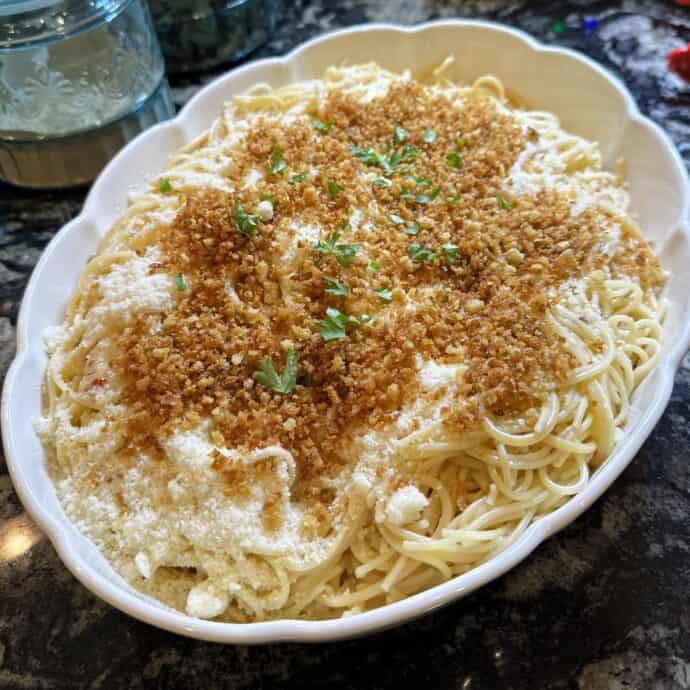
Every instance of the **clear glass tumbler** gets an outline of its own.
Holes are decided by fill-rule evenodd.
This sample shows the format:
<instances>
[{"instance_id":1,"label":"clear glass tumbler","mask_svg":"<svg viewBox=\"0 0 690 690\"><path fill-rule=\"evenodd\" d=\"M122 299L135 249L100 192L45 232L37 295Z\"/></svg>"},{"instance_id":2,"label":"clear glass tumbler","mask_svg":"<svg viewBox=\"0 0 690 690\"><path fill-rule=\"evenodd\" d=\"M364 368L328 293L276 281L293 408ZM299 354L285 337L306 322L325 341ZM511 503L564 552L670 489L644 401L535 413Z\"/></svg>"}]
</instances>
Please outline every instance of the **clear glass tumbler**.
<instances>
[{"instance_id":1,"label":"clear glass tumbler","mask_svg":"<svg viewBox=\"0 0 690 690\"><path fill-rule=\"evenodd\" d=\"M144 129L173 115L174 110L164 72L164 64L145 0L11 0L0 4L0 178L17 185L33 187L64 187L89 182L122 146Z\"/></svg>"}]
</instances>

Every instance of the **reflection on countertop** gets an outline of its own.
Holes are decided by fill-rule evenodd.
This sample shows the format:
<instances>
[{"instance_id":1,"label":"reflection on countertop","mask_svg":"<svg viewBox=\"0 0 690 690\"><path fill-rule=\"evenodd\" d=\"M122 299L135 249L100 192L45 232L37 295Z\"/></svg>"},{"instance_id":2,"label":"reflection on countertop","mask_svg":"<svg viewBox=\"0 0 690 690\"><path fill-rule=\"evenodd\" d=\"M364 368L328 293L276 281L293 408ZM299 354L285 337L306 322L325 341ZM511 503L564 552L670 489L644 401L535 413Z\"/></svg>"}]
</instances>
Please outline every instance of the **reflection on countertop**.
<instances>
[{"instance_id":1,"label":"reflection on countertop","mask_svg":"<svg viewBox=\"0 0 690 690\"><path fill-rule=\"evenodd\" d=\"M33 547L37 543L45 538L43 534L36 526L28 515L24 512L17 516L4 521L0 526L0 562L9 562L23 555Z\"/></svg>"}]
</instances>

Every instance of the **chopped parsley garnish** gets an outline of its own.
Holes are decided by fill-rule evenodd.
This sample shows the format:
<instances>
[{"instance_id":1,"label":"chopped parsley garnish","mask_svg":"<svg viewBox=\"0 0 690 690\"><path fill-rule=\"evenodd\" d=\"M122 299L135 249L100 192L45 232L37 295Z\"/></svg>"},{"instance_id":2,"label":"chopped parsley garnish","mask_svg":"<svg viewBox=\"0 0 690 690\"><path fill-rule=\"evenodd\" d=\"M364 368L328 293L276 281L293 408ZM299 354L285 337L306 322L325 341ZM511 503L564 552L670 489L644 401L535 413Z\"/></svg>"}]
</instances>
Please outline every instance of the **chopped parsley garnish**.
<instances>
[{"instance_id":1,"label":"chopped parsley garnish","mask_svg":"<svg viewBox=\"0 0 690 690\"><path fill-rule=\"evenodd\" d=\"M274 175L282 175L286 168L286 163L279 148L275 148L272 153L270 160L270 165L268 169L269 174Z\"/></svg>"},{"instance_id":2,"label":"chopped parsley garnish","mask_svg":"<svg viewBox=\"0 0 690 690\"><path fill-rule=\"evenodd\" d=\"M328 308L324 319L315 325L325 342L346 337L348 327L359 325L359 320L355 317L347 315L334 308Z\"/></svg>"},{"instance_id":3,"label":"chopped parsley garnish","mask_svg":"<svg viewBox=\"0 0 690 690\"><path fill-rule=\"evenodd\" d=\"M457 194L453 195L452 191L448 191L447 193L446 191L446 197L447 201L450 206L455 206L460 200L460 194Z\"/></svg>"},{"instance_id":4,"label":"chopped parsley garnish","mask_svg":"<svg viewBox=\"0 0 690 690\"><path fill-rule=\"evenodd\" d=\"M426 128L423 133L423 138L424 142L429 144L434 142L436 138L436 134L433 130Z\"/></svg>"},{"instance_id":5,"label":"chopped parsley garnish","mask_svg":"<svg viewBox=\"0 0 690 690\"><path fill-rule=\"evenodd\" d=\"M408 134L406 130L402 126L397 125L394 131L394 136L396 143L402 144L407 138Z\"/></svg>"},{"instance_id":6,"label":"chopped parsley garnish","mask_svg":"<svg viewBox=\"0 0 690 690\"><path fill-rule=\"evenodd\" d=\"M312 121L313 126L318 132L323 133L328 133L334 125L334 120L330 119L324 123L315 117Z\"/></svg>"},{"instance_id":7,"label":"chopped parsley garnish","mask_svg":"<svg viewBox=\"0 0 690 690\"><path fill-rule=\"evenodd\" d=\"M378 262L374 260L369 263L369 268L372 270L376 271L380 270L381 266L379 262Z\"/></svg>"},{"instance_id":8,"label":"chopped parsley garnish","mask_svg":"<svg viewBox=\"0 0 690 690\"><path fill-rule=\"evenodd\" d=\"M324 279L327 285L324 292L338 296L347 296L349 293L349 287L343 283L331 278L324 276Z\"/></svg>"},{"instance_id":9,"label":"chopped parsley garnish","mask_svg":"<svg viewBox=\"0 0 690 690\"><path fill-rule=\"evenodd\" d=\"M285 367L282 376L278 374L271 359L264 359L259 362L259 370L254 375L258 382L276 392L284 394L288 394L292 392L297 384L297 365L298 357L295 350L289 349L287 352Z\"/></svg>"},{"instance_id":10,"label":"chopped parsley garnish","mask_svg":"<svg viewBox=\"0 0 690 690\"><path fill-rule=\"evenodd\" d=\"M171 184L169 180L165 177L160 177L158 180L158 187L160 192L164 194L170 193L173 189Z\"/></svg>"},{"instance_id":11,"label":"chopped parsley garnish","mask_svg":"<svg viewBox=\"0 0 690 690\"><path fill-rule=\"evenodd\" d=\"M382 168L386 174L392 174L396 166L403 162L415 161L419 154L418 148L407 145L399 152L395 151L389 156L379 154L372 148L365 149L358 146L353 146L349 149L353 156L366 165L371 166L376 166Z\"/></svg>"},{"instance_id":12,"label":"chopped parsley garnish","mask_svg":"<svg viewBox=\"0 0 690 690\"><path fill-rule=\"evenodd\" d=\"M409 246L408 254L414 263L431 262L435 261L438 257L437 254L430 250L425 244L414 243Z\"/></svg>"},{"instance_id":13,"label":"chopped parsley garnish","mask_svg":"<svg viewBox=\"0 0 690 690\"><path fill-rule=\"evenodd\" d=\"M333 181L329 180L327 183L328 194L332 196L336 196L345 189L342 186Z\"/></svg>"},{"instance_id":14,"label":"chopped parsley garnish","mask_svg":"<svg viewBox=\"0 0 690 690\"><path fill-rule=\"evenodd\" d=\"M513 204L507 200L504 196L500 195L498 195L497 200L499 207L505 210L509 210L513 208Z\"/></svg>"},{"instance_id":15,"label":"chopped parsley garnish","mask_svg":"<svg viewBox=\"0 0 690 690\"><path fill-rule=\"evenodd\" d=\"M187 290L187 285L184 277L182 273L175 275L174 282L175 286L177 290L183 292Z\"/></svg>"},{"instance_id":16,"label":"chopped parsley garnish","mask_svg":"<svg viewBox=\"0 0 690 690\"><path fill-rule=\"evenodd\" d=\"M440 192L440 187L434 187L430 194L415 195L415 202L422 204L427 204L431 202L436 199L436 198Z\"/></svg>"},{"instance_id":17,"label":"chopped parsley garnish","mask_svg":"<svg viewBox=\"0 0 690 690\"><path fill-rule=\"evenodd\" d=\"M375 293L382 301L386 302L390 302L392 299L392 291L386 288L382 288L375 291Z\"/></svg>"},{"instance_id":18,"label":"chopped parsley garnish","mask_svg":"<svg viewBox=\"0 0 690 690\"><path fill-rule=\"evenodd\" d=\"M403 199L410 199L414 198L414 196L410 191L408 187L403 185L401 188L400 198Z\"/></svg>"},{"instance_id":19,"label":"chopped parsley garnish","mask_svg":"<svg viewBox=\"0 0 690 690\"><path fill-rule=\"evenodd\" d=\"M415 236L413 235L417 235L420 229L420 226L418 222L414 221L410 226L404 229L405 234Z\"/></svg>"},{"instance_id":20,"label":"chopped parsley garnish","mask_svg":"<svg viewBox=\"0 0 690 690\"><path fill-rule=\"evenodd\" d=\"M445 256L445 258L448 264L453 264L457 260L458 246L452 243L447 243L442 246L442 250Z\"/></svg>"},{"instance_id":21,"label":"chopped parsley garnish","mask_svg":"<svg viewBox=\"0 0 690 690\"><path fill-rule=\"evenodd\" d=\"M350 226L348 219L344 218L341 221L340 225L343 230L349 228Z\"/></svg>"},{"instance_id":22,"label":"chopped parsley garnish","mask_svg":"<svg viewBox=\"0 0 690 690\"><path fill-rule=\"evenodd\" d=\"M328 235L325 242L321 241L315 243L311 246L317 251L324 254L332 254L340 265L345 268L349 268L353 259L357 254L362 244L336 244L341 234L336 232Z\"/></svg>"},{"instance_id":23,"label":"chopped parsley garnish","mask_svg":"<svg viewBox=\"0 0 690 690\"><path fill-rule=\"evenodd\" d=\"M382 186L391 187L393 183L389 180L387 178L381 177L380 177L373 179L372 184L376 186Z\"/></svg>"},{"instance_id":24,"label":"chopped parsley garnish","mask_svg":"<svg viewBox=\"0 0 690 690\"><path fill-rule=\"evenodd\" d=\"M396 214L389 214L389 217L392 222L396 224L403 224L406 222L403 218Z\"/></svg>"},{"instance_id":25,"label":"chopped parsley garnish","mask_svg":"<svg viewBox=\"0 0 690 690\"><path fill-rule=\"evenodd\" d=\"M259 196L260 201L269 201L272 205L275 201L275 195L269 194L263 194Z\"/></svg>"},{"instance_id":26,"label":"chopped parsley garnish","mask_svg":"<svg viewBox=\"0 0 690 690\"><path fill-rule=\"evenodd\" d=\"M299 183L303 181L307 177L308 173L308 171L304 171L300 173L295 175L288 180L288 183L293 184Z\"/></svg>"},{"instance_id":27,"label":"chopped parsley garnish","mask_svg":"<svg viewBox=\"0 0 690 690\"><path fill-rule=\"evenodd\" d=\"M457 139L456 140L456 146L458 150L462 149L465 145L465 141L459 138Z\"/></svg>"},{"instance_id":28,"label":"chopped parsley garnish","mask_svg":"<svg viewBox=\"0 0 690 690\"><path fill-rule=\"evenodd\" d=\"M432 181L428 178L422 177L410 176L409 180L410 179L413 180L417 185L423 187L427 187L432 185Z\"/></svg>"},{"instance_id":29,"label":"chopped parsley garnish","mask_svg":"<svg viewBox=\"0 0 690 690\"><path fill-rule=\"evenodd\" d=\"M253 237L255 236L258 223L258 215L247 214L239 202L237 202L235 206L235 223L237 228L240 233L248 237Z\"/></svg>"},{"instance_id":30,"label":"chopped parsley garnish","mask_svg":"<svg viewBox=\"0 0 690 690\"><path fill-rule=\"evenodd\" d=\"M381 162L382 158L373 148L366 149L356 146L352 146L350 150L354 157L366 165L384 167Z\"/></svg>"},{"instance_id":31,"label":"chopped parsley garnish","mask_svg":"<svg viewBox=\"0 0 690 690\"><path fill-rule=\"evenodd\" d=\"M461 155L456 152L449 152L446 157L446 161L448 166L454 168L461 168L463 164L463 160Z\"/></svg>"},{"instance_id":32,"label":"chopped parsley garnish","mask_svg":"<svg viewBox=\"0 0 690 690\"><path fill-rule=\"evenodd\" d=\"M419 150L415 146L405 145L400 153L394 152L390 157L390 162L392 166L395 166L402 162L409 161L415 161L419 154Z\"/></svg>"}]
</instances>

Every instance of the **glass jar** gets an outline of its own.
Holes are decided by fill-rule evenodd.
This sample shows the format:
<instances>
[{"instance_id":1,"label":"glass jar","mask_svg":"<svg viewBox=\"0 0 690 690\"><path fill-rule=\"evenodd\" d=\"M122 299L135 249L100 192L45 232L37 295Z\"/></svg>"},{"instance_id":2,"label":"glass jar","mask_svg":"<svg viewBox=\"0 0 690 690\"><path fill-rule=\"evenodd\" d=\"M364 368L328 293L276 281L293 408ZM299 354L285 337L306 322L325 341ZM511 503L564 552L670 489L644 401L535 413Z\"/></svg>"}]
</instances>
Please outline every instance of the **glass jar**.
<instances>
[{"instance_id":1,"label":"glass jar","mask_svg":"<svg viewBox=\"0 0 690 690\"><path fill-rule=\"evenodd\" d=\"M175 114L164 72L164 64L145 0L11 0L0 4L0 178L18 185L34 187L62 187L90 182L121 147L142 130Z\"/></svg>"},{"instance_id":2,"label":"glass jar","mask_svg":"<svg viewBox=\"0 0 690 690\"><path fill-rule=\"evenodd\" d=\"M275 28L278 16L282 8L282 0L149 0L162 49L166 59L168 72L172 74L207 70L221 63L240 59L267 41Z\"/></svg>"}]
</instances>

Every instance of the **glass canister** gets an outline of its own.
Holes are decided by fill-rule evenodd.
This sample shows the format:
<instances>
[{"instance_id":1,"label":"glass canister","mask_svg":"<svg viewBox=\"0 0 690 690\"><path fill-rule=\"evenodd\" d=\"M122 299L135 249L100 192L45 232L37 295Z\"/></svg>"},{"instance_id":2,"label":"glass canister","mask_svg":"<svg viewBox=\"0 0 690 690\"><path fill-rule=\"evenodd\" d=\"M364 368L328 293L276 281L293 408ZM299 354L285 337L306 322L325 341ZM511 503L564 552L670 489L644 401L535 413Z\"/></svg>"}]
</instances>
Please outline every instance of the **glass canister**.
<instances>
[{"instance_id":1,"label":"glass canister","mask_svg":"<svg viewBox=\"0 0 690 690\"><path fill-rule=\"evenodd\" d=\"M219 64L240 59L267 41L275 28L278 17L283 5L282 0L149 0L162 49L166 59L168 72L174 74L207 70Z\"/></svg>"},{"instance_id":2,"label":"glass canister","mask_svg":"<svg viewBox=\"0 0 690 690\"><path fill-rule=\"evenodd\" d=\"M90 182L121 147L145 128L174 115L174 108L164 74L164 64L145 0L11 0L0 4L0 179L17 185L40 188L64 187Z\"/></svg>"}]
</instances>

